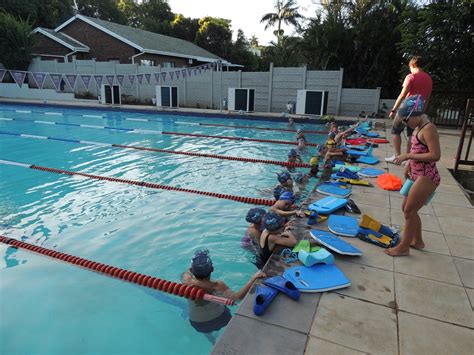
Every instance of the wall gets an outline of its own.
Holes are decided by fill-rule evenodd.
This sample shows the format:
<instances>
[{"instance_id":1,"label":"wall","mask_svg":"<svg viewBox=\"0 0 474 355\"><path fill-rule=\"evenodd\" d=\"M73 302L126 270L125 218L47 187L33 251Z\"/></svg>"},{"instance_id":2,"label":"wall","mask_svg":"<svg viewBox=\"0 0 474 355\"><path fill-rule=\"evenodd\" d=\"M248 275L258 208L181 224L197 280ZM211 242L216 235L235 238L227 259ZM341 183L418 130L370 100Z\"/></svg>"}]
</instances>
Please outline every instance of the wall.
<instances>
[{"instance_id":1,"label":"wall","mask_svg":"<svg viewBox=\"0 0 474 355\"><path fill-rule=\"evenodd\" d=\"M234 71L230 72L208 71L203 70L200 74L183 77L173 81L168 81L164 84L178 87L180 106L218 109L222 109L222 101L228 97L228 88L255 88L255 110L259 112L285 112L288 101L296 101L297 90L303 89L312 90L323 90L329 92L328 107L327 114L350 116L358 115L362 110L369 114L378 110L380 98L380 88L374 89L342 89L343 69L336 71L309 71L305 67L291 68L275 68L271 67L269 72L248 72ZM154 98L157 84L153 74L162 71L176 71L180 68L169 69L141 66L134 64L121 64L117 62L100 62L93 60L75 60L71 63L59 63L55 61L47 61L35 59L29 69L30 71L83 74L152 74L150 84L144 79L141 85L137 85L136 78L133 86L126 77L122 86L122 94L132 100L149 101ZM79 78L74 92L81 93L88 91L94 95L98 95L98 88L93 78L88 89L84 85ZM45 84L45 88L54 88L48 78ZM66 90L72 91L67 85Z\"/></svg>"},{"instance_id":2,"label":"wall","mask_svg":"<svg viewBox=\"0 0 474 355\"><path fill-rule=\"evenodd\" d=\"M10 98L25 99L55 100L64 101L70 101L74 100L74 96L70 93L59 93L54 90L47 90L31 89L25 83L21 88L15 83L2 83L0 86L0 97Z\"/></svg>"}]
</instances>

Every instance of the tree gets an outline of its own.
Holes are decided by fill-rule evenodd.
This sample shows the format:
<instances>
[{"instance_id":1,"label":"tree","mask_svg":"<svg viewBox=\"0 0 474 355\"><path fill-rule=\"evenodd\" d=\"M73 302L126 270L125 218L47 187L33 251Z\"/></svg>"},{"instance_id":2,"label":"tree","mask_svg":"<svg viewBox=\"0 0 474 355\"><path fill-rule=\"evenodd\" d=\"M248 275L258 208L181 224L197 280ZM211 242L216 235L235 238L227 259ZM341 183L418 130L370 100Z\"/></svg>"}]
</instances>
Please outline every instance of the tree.
<instances>
[{"instance_id":1,"label":"tree","mask_svg":"<svg viewBox=\"0 0 474 355\"><path fill-rule=\"evenodd\" d=\"M171 30L170 35L174 37L183 39L192 42L194 42L196 38L196 34L198 31L200 26L199 24L199 20L185 17L181 14L176 14L174 19L171 23Z\"/></svg>"},{"instance_id":2,"label":"tree","mask_svg":"<svg viewBox=\"0 0 474 355\"><path fill-rule=\"evenodd\" d=\"M223 58L227 58L230 53L230 49L232 46L232 32L230 29L230 25L231 21L226 19L210 17L204 17L199 20L199 29L196 36L196 44L214 54Z\"/></svg>"},{"instance_id":3,"label":"tree","mask_svg":"<svg viewBox=\"0 0 474 355\"><path fill-rule=\"evenodd\" d=\"M144 0L140 6L142 28L145 30L162 34L169 35L171 30L171 26L170 22L174 19L174 15L171 11L170 7L166 0Z\"/></svg>"},{"instance_id":4,"label":"tree","mask_svg":"<svg viewBox=\"0 0 474 355\"><path fill-rule=\"evenodd\" d=\"M141 26L142 17L140 13L140 8L134 0L119 0L117 4L118 9L121 11L127 20L127 25L133 27L137 28Z\"/></svg>"},{"instance_id":5,"label":"tree","mask_svg":"<svg viewBox=\"0 0 474 355\"><path fill-rule=\"evenodd\" d=\"M304 63L303 58L300 51L301 45L301 38L297 37L288 37L284 36L280 39L280 43L271 42L269 46L265 48L263 52L262 63L262 67L268 70L269 63L273 62L275 66L280 67L295 67L300 66Z\"/></svg>"},{"instance_id":6,"label":"tree","mask_svg":"<svg viewBox=\"0 0 474 355\"><path fill-rule=\"evenodd\" d=\"M8 69L27 70L32 58L32 52L35 41L35 37L32 33L32 27L29 22L15 17L4 12L0 12L0 33L3 33L0 37L0 62Z\"/></svg>"},{"instance_id":7,"label":"tree","mask_svg":"<svg viewBox=\"0 0 474 355\"><path fill-rule=\"evenodd\" d=\"M288 25L292 25L298 28L298 20L303 19L303 17L298 11L299 8L296 4L295 0L286 0L286 3L282 0L277 0L274 9L277 11L273 13L268 13L264 15L261 19L260 23L266 23L265 30L277 24L277 30L273 32L277 38L277 43L279 44L283 36L284 32L281 28L282 22Z\"/></svg>"},{"instance_id":8,"label":"tree","mask_svg":"<svg viewBox=\"0 0 474 355\"><path fill-rule=\"evenodd\" d=\"M116 0L77 0L77 4L79 13L86 16L98 18L103 20L117 23L122 24L127 24L127 19L123 13L119 9Z\"/></svg>"},{"instance_id":9,"label":"tree","mask_svg":"<svg viewBox=\"0 0 474 355\"><path fill-rule=\"evenodd\" d=\"M249 51L249 42L245 36L243 31L239 28L237 35L237 40L233 43L229 59L233 63L245 66L244 67L246 71L257 71L260 65L260 60L256 55Z\"/></svg>"},{"instance_id":10,"label":"tree","mask_svg":"<svg viewBox=\"0 0 474 355\"><path fill-rule=\"evenodd\" d=\"M14 1L4 0L0 0L0 8L12 15L18 18L29 21L33 27L42 27L53 28L68 18L72 15L72 0L18 0Z\"/></svg>"}]
</instances>

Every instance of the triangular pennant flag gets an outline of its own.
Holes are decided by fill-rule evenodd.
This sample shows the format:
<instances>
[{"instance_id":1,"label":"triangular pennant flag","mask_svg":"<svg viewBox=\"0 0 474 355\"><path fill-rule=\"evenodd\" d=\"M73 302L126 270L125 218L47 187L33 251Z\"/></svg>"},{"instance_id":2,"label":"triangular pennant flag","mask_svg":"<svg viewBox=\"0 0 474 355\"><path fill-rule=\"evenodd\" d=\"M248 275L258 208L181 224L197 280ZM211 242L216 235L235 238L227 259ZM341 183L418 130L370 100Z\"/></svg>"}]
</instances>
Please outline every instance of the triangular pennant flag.
<instances>
[{"instance_id":1,"label":"triangular pennant flag","mask_svg":"<svg viewBox=\"0 0 474 355\"><path fill-rule=\"evenodd\" d=\"M186 69L182 69L181 71L183 79L184 78L186 78Z\"/></svg>"},{"instance_id":2,"label":"triangular pennant flag","mask_svg":"<svg viewBox=\"0 0 474 355\"><path fill-rule=\"evenodd\" d=\"M176 71L175 73L176 75L176 79L179 79L180 77L180 71Z\"/></svg>"},{"instance_id":3,"label":"triangular pennant flag","mask_svg":"<svg viewBox=\"0 0 474 355\"><path fill-rule=\"evenodd\" d=\"M144 75L142 74L137 74L138 83L141 85L143 80Z\"/></svg>"},{"instance_id":4,"label":"triangular pennant flag","mask_svg":"<svg viewBox=\"0 0 474 355\"><path fill-rule=\"evenodd\" d=\"M162 72L161 75L162 82L165 82L166 80L167 73L166 72Z\"/></svg>"},{"instance_id":5,"label":"triangular pennant flag","mask_svg":"<svg viewBox=\"0 0 474 355\"><path fill-rule=\"evenodd\" d=\"M170 80L174 80L174 72L169 72Z\"/></svg>"},{"instance_id":6,"label":"triangular pennant flag","mask_svg":"<svg viewBox=\"0 0 474 355\"><path fill-rule=\"evenodd\" d=\"M148 84L150 84L151 74L145 74L145 77Z\"/></svg>"},{"instance_id":7,"label":"triangular pennant flag","mask_svg":"<svg viewBox=\"0 0 474 355\"><path fill-rule=\"evenodd\" d=\"M154 76L157 84L159 84L160 80L160 73L155 73Z\"/></svg>"},{"instance_id":8,"label":"triangular pennant flag","mask_svg":"<svg viewBox=\"0 0 474 355\"><path fill-rule=\"evenodd\" d=\"M88 90L89 88L90 83L91 79L91 75L80 75L82 81L86 89Z\"/></svg>"},{"instance_id":9,"label":"triangular pennant flag","mask_svg":"<svg viewBox=\"0 0 474 355\"><path fill-rule=\"evenodd\" d=\"M106 75L106 79L109 85L112 86L113 86L115 77L115 75Z\"/></svg>"},{"instance_id":10,"label":"triangular pennant flag","mask_svg":"<svg viewBox=\"0 0 474 355\"><path fill-rule=\"evenodd\" d=\"M213 69L216 67L216 63L214 62L212 62L211 65Z\"/></svg>"},{"instance_id":11,"label":"triangular pennant flag","mask_svg":"<svg viewBox=\"0 0 474 355\"><path fill-rule=\"evenodd\" d=\"M129 79L131 85L133 85L135 80L135 75L128 75L128 79Z\"/></svg>"},{"instance_id":12,"label":"triangular pennant flag","mask_svg":"<svg viewBox=\"0 0 474 355\"><path fill-rule=\"evenodd\" d=\"M187 69L188 73L188 76L191 77L192 75L192 68L188 68L190 69Z\"/></svg>"},{"instance_id":13,"label":"triangular pennant flag","mask_svg":"<svg viewBox=\"0 0 474 355\"><path fill-rule=\"evenodd\" d=\"M14 80L21 89L23 83L26 76L26 72L20 71L15 71L11 70L10 73L12 76Z\"/></svg>"},{"instance_id":14,"label":"triangular pennant flag","mask_svg":"<svg viewBox=\"0 0 474 355\"><path fill-rule=\"evenodd\" d=\"M193 70L195 77L197 74L197 70L195 67Z\"/></svg>"},{"instance_id":15,"label":"triangular pennant flag","mask_svg":"<svg viewBox=\"0 0 474 355\"><path fill-rule=\"evenodd\" d=\"M203 73L202 72L202 68L200 65L198 68L199 74Z\"/></svg>"},{"instance_id":16,"label":"triangular pennant flag","mask_svg":"<svg viewBox=\"0 0 474 355\"><path fill-rule=\"evenodd\" d=\"M46 74L45 73L41 73L35 72L31 74L33 74L33 77L38 87L38 88L42 89L44 84L44 82L46 78Z\"/></svg>"},{"instance_id":17,"label":"triangular pennant flag","mask_svg":"<svg viewBox=\"0 0 474 355\"><path fill-rule=\"evenodd\" d=\"M69 84L72 90L74 90L76 82L77 76L76 74L67 74L66 77L67 81Z\"/></svg>"},{"instance_id":18,"label":"triangular pennant flag","mask_svg":"<svg viewBox=\"0 0 474 355\"><path fill-rule=\"evenodd\" d=\"M122 87L123 85L124 75L117 75L116 78L117 76L117 80Z\"/></svg>"},{"instance_id":19,"label":"triangular pennant flag","mask_svg":"<svg viewBox=\"0 0 474 355\"><path fill-rule=\"evenodd\" d=\"M60 86L62 79L62 74L49 74L53 83L54 87L55 87L56 91L58 91L60 90Z\"/></svg>"},{"instance_id":20,"label":"triangular pennant flag","mask_svg":"<svg viewBox=\"0 0 474 355\"><path fill-rule=\"evenodd\" d=\"M2 69L0 69L0 83L2 82L4 77L6 73L6 70Z\"/></svg>"},{"instance_id":21,"label":"triangular pennant flag","mask_svg":"<svg viewBox=\"0 0 474 355\"><path fill-rule=\"evenodd\" d=\"M94 75L95 80L99 88L100 87L101 87L103 79L103 76L101 75Z\"/></svg>"}]
</instances>

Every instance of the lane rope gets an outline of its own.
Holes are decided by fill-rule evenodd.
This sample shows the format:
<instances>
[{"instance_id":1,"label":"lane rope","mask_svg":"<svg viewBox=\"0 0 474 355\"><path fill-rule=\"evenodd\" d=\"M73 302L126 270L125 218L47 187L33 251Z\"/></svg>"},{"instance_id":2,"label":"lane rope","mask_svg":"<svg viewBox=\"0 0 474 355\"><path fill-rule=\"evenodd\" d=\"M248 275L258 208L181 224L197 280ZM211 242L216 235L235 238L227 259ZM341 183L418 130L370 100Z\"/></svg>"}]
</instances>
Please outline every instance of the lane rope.
<instances>
[{"instance_id":1,"label":"lane rope","mask_svg":"<svg viewBox=\"0 0 474 355\"><path fill-rule=\"evenodd\" d=\"M295 129L271 128L273 127L262 127L256 126L256 127L240 125L229 125L221 124L203 123L199 123L200 126L219 127L237 128L240 129L262 130L271 131L294 132L298 131ZM330 132L326 130L314 130L302 129L303 133L307 133L326 134Z\"/></svg>"},{"instance_id":2,"label":"lane rope","mask_svg":"<svg viewBox=\"0 0 474 355\"><path fill-rule=\"evenodd\" d=\"M1 235L0 236L0 242L12 247L26 250L84 268L101 274L133 283L142 286L154 289L192 300L203 300L230 306L236 303L231 299L207 294L204 289L194 286L190 286L165 280L160 278L126 270L109 265L92 261L87 259L60 252L31 244Z\"/></svg>"},{"instance_id":3,"label":"lane rope","mask_svg":"<svg viewBox=\"0 0 474 355\"><path fill-rule=\"evenodd\" d=\"M61 141L80 144L84 144L114 147L115 148L130 149L144 151L148 151L160 153L192 156L225 160L254 163L259 163L283 166L284 167L293 167L308 168L311 166L307 163L300 163L296 162L294 163L282 161L269 160L249 158L219 155L202 153L192 152L177 151L162 149L152 148L137 146L117 144L113 144L100 142L86 141L63 138L59 137L31 135L4 131L0 131L0 134L15 136L23 138L45 139L50 140Z\"/></svg>"},{"instance_id":4,"label":"lane rope","mask_svg":"<svg viewBox=\"0 0 474 355\"><path fill-rule=\"evenodd\" d=\"M19 162L6 160L0 160L0 164L13 165L32 169L47 172L75 176L79 176L91 179L101 180L132 185L140 186L148 188L167 190L173 191L190 193L205 196L234 201L248 204L270 206L274 204L273 200L258 198L247 197L203 191L199 190L181 188L173 186L142 181L117 178L80 172L53 168L27 164Z\"/></svg>"}]
</instances>

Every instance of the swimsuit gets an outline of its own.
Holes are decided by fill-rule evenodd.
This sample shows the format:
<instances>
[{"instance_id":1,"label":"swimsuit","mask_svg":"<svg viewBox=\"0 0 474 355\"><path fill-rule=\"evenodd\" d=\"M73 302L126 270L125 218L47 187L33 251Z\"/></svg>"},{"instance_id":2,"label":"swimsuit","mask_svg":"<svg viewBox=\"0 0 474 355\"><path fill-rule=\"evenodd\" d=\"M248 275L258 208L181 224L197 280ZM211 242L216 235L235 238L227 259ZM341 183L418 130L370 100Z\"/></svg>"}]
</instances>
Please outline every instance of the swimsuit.
<instances>
[{"instance_id":1,"label":"swimsuit","mask_svg":"<svg viewBox=\"0 0 474 355\"><path fill-rule=\"evenodd\" d=\"M436 166L436 162L428 162L418 161L414 159L410 159L409 164L410 164L411 178L414 182L419 176L424 176L430 178L434 183L437 187L440 183L440 176ZM419 132L427 125L432 122L427 122L429 123L424 124L411 139L411 147L410 154L421 154L429 152L428 146L420 141L418 137Z\"/></svg>"}]
</instances>

